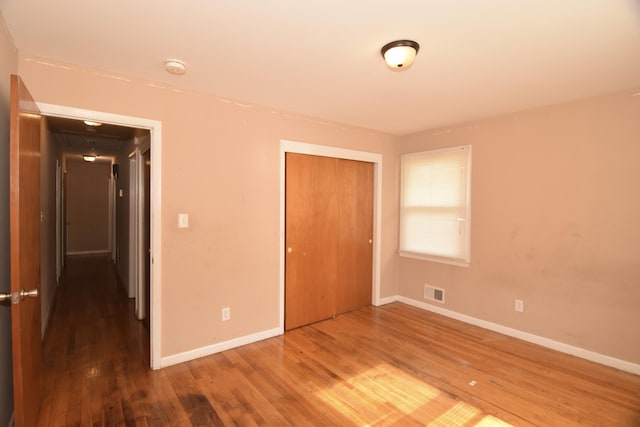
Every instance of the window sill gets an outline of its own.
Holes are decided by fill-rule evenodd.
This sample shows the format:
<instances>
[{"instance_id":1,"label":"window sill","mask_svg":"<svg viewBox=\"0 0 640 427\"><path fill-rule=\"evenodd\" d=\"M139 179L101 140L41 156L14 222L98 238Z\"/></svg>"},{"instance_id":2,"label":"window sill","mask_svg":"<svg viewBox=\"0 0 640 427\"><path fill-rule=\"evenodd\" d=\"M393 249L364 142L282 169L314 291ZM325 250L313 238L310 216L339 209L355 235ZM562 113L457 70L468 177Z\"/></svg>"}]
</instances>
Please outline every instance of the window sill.
<instances>
[{"instance_id":1,"label":"window sill","mask_svg":"<svg viewBox=\"0 0 640 427\"><path fill-rule=\"evenodd\" d=\"M407 258L417 259L419 260L435 262L463 267L469 267L471 262L452 258L440 257L430 255L411 252L403 251L398 251L399 256Z\"/></svg>"}]
</instances>

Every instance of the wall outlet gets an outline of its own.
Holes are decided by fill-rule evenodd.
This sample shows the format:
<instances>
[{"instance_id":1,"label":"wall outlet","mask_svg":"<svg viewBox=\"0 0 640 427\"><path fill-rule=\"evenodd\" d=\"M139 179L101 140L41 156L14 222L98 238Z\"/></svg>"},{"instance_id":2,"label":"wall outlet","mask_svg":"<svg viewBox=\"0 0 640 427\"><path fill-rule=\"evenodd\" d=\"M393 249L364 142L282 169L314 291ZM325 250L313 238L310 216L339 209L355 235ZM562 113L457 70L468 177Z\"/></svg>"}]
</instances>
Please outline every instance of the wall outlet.
<instances>
[{"instance_id":1,"label":"wall outlet","mask_svg":"<svg viewBox=\"0 0 640 427\"><path fill-rule=\"evenodd\" d=\"M228 307L222 308L221 315L222 321L226 321L230 320L230 308Z\"/></svg>"},{"instance_id":2,"label":"wall outlet","mask_svg":"<svg viewBox=\"0 0 640 427\"><path fill-rule=\"evenodd\" d=\"M515 301L515 311L519 312L523 312L524 310L524 304L523 300L517 299Z\"/></svg>"}]
</instances>

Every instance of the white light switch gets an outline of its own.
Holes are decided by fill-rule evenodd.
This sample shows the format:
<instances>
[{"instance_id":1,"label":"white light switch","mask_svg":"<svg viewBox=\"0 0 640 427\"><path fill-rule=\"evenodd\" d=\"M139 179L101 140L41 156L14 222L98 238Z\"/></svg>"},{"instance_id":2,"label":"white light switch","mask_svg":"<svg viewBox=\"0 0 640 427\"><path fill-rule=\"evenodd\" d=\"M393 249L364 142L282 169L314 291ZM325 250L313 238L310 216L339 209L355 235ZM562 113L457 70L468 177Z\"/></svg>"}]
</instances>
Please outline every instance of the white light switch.
<instances>
[{"instance_id":1,"label":"white light switch","mask_svg":"<svg viewBox=\"0 0 640 427\"><path fill-rule=\"evenodd\" d=\"M184 213L180 213L182 214L178 214L178 228L188 228L188 214Z\"/></svg>"},{"instance_id":2,"label":"white light switch","mask_svg":"<svg viewBox=\"0 0 640 427\"><path fill-rule=\"evenodd\" d=\"M123 189L119 189L119 197L121 197L122 199L123 195Z\"/></svg>"}]
</instances>

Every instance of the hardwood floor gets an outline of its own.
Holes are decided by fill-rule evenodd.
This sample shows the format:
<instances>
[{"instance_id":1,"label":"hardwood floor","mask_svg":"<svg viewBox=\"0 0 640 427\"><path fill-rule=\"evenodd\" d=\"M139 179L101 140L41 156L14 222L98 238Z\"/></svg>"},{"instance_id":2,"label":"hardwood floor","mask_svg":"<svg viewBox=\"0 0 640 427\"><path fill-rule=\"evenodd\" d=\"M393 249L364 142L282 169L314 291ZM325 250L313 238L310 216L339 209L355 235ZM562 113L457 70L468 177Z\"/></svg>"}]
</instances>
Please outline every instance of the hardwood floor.
<instances>
[{"instance_id":1,"label":"hardwood floor","mask_svg":"<svg viewBox=\"0 0 640 427\"><path fill-rule=\"evenodd\" d=\"M152 426L264 425L271 426L349 426L378 425L489 426L517 425L562 426L640 426L640 377L556 352L397 303L378 308L370 307L289 332L285 335L157 371L148 369L148 333L142 323L135 320L131 303L118 288L108 257L70 258L44 345L45 369L45 396L38 421L40 426L99 426L103 425Z\"/></svg>"}]
</instances>

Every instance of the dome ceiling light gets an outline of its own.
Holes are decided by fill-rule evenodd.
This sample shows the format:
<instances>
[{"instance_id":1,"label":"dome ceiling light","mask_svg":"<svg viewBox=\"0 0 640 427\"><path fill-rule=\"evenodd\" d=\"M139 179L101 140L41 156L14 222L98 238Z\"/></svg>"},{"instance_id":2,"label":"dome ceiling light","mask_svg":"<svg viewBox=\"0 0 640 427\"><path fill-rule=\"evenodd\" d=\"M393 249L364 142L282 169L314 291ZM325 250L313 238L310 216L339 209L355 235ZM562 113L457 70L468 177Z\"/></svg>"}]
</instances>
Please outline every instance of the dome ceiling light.
<instances>
[{"instance_id":1,"label":"dome ceiling light","mask_svg":"<svg viewBox=\"0 0 640 427\"><path fill-rule=\"evenodd\" d=\"M419 45L417 42L410 40L398 40L386 44L381 48L381 53L385 61L390 68L397 71L401 71L411 66L419 50Z\"/></svg>"}]
</instances>

